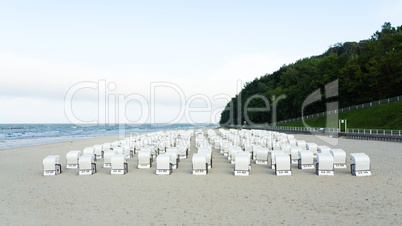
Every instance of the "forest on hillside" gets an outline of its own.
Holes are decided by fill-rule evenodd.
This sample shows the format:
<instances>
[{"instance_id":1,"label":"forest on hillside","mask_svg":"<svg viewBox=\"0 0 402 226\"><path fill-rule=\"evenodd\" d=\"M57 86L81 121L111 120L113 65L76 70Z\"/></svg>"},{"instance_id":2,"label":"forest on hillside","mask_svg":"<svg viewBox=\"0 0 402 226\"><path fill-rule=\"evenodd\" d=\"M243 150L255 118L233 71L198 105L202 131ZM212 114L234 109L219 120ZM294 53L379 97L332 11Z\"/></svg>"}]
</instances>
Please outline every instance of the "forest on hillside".
<instances>
[{"instance_id":1,"label":"forest on hillside","mask_svg":"<svg viewBox=\"0 0 402 226\"><path fill-rule=\"evenodd\" d=\"M308 96L319 89L320 100L307 105L303 111L305 115L326 111L326 103L337 101L340 108L396 96L402 95L402 26L393 27L387 22L382 27L381 31L376 31L369 39L356 42L337 43L321 55L304 58L294 63L282 66L279 70L247 82L239 94L232 98L221 115L220 123L222 126L229 125L239 125L245 122L259 124L272 123L273 112L276 104L276 121L300 117L302 113L302 106ZM326 97L325 85L337 81L337 95ZM268 110L262 111L265 107Z\"/></svg>"}]
</instances>

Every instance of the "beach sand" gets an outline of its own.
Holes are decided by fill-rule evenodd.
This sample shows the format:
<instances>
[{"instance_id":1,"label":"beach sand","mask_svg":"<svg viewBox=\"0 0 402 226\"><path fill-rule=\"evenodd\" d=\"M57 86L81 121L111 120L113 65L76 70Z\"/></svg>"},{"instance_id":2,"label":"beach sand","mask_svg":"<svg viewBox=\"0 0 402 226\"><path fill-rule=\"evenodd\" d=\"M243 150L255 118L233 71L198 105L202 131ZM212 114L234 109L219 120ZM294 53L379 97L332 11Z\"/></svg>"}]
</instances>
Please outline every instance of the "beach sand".
<instances>
[{"instance_id":1,"label":"beach sand","mask_svg":"<svg viewBox=\"0 0 402 226\"><path fill-rule=\"evenodd\" d=\"M191 157L195 150L194 144L188 158L180 161L179 166L170 176L155 175L155 163L151 169L136 169L137 156L128 160L129 172L125 175L110 175L110 169L102 169L103 159L97 161L98 173L90 176L78 176L78 169L65 169L65 154L71 150L82 150L86 147L118 140L116 136L10 149L0 151L0 225L86 225L90 224L103 225L116 225L120 224L139 225L223 224L227 225L308 224L367 224L371 225L402 224L402 169L401 158L402 144L389 142L339 139L338 145L332 146L347 151L348 169L335 169L335 176L316 176L313 170L299 170L296 165L292 165L292 176L275 176L274 171L266 165L257 165L253 163L249 177L233 176L234 166L215 149L213 153L213 167L206 176L192 175ZM372 177L355 177L350 174L349 162L349 153L364 152L371 158ZM43 176L42 158L54 154L60 155L63 172L56 176ZM295 135L295 138L329 146L320 139L311 135Z\"/></svg>"}]
</instances>

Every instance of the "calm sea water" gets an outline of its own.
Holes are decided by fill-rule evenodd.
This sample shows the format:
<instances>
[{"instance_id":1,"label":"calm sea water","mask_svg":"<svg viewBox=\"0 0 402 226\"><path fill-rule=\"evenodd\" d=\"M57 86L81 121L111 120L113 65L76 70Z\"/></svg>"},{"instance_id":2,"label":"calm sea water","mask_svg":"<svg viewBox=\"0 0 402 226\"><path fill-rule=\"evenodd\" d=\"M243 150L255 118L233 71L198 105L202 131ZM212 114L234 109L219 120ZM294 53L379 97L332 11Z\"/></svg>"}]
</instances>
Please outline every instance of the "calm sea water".
<instances>
[{"instance_id":1,"label":"calm sea water","mask_svg":"<svg viewBox=\"0 0 402 226\"><path fill-rule=\"evenodd\" d=\"M214 124L143 124L137 125L133 124L121 126L117 125L113 126L106 126L86 124L81 124L77 125L73 124L0 124L0 149L3 149L35 145L68 141L100 137L118 135L119 133L130 134L135 134L171 130L180 130L206 128L216 128L220 125ZM125 130L120 130L123 126Z\"/></svg>"}]
</instances>

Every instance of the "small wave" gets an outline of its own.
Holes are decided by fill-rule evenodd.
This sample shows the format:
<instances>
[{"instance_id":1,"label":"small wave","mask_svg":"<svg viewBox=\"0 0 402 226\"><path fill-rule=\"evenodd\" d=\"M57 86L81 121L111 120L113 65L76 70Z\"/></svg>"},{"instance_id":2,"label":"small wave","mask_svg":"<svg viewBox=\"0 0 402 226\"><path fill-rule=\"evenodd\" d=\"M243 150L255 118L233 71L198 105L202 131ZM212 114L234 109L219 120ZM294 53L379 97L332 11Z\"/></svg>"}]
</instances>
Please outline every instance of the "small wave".
<instances>
[{"instance_id":1,"label":"small wave","mask_svg":"<svg viewBox=\"0 0 402 226\"><path fill-rule=\"evenodd\" d=\"M12 130L25 129L22 127L3 127L0 129L5 130Z\"/></svg>"}]
</instances>

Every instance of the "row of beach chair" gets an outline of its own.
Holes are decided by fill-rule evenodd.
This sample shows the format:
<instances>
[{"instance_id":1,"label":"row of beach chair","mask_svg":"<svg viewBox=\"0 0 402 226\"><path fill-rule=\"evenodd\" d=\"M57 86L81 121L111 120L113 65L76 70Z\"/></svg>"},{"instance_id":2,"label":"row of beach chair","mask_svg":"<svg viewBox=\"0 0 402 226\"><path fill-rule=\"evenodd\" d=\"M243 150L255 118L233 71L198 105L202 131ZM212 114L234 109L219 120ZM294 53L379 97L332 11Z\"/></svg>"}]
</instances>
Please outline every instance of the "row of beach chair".
<instances>
[{"instance_id":1,"label":"row of beach chair","mask_svg":"<svg viewBox=\"0 0 402 226\"><path fill-rule=\"evenodd\" d=\"M217 150L234 165L234 176L248 176L250 173L252 160L257 164L269 165L274 170L276 175L291 175L292 165L296 165L300 170L315 169L316 175L334 175L334 169L347 168L346 161L346 152L341 149L332 149L326 146L320 146L314 143L308 143L303 140L296 140L293 135L269 131L257 130L226 130L222 129L216 130L209 129L206 134L201 130L190 130L159 132L132 136L122 140L86 148L82 151L78 150L69 151L66 155L66 169L79 169L78 175L91 175L97 172L96 160L103 159L103 168L110 168L110 174L128 174L128 166L127 159L132 158L136 153L138 158L137 169L151 168L154 161L156 161L156 175L170 175L179 165L180 159L186 159L190 150L190 142L193 137L198 151L192 155L192 174L197 175L207 175L212 166L213 156L213 150ZM351 162L350 167L352 175L359 176L370 176L370 158L364 153L351 153L350 158ZM44 176L61 174L60 155L49 155L43 160Z\"/></svg>"}]
</instances>

